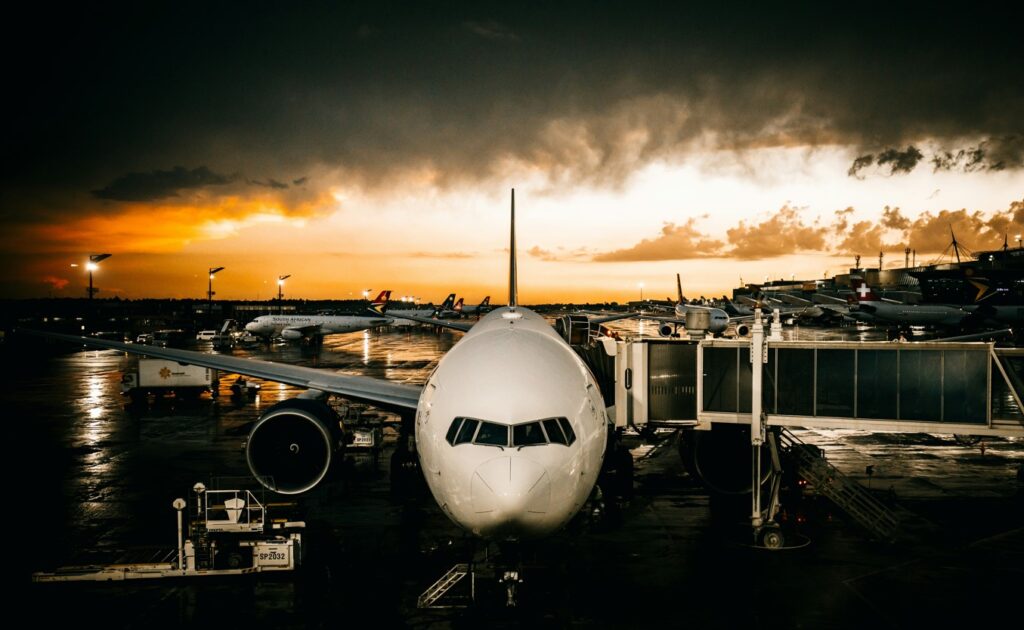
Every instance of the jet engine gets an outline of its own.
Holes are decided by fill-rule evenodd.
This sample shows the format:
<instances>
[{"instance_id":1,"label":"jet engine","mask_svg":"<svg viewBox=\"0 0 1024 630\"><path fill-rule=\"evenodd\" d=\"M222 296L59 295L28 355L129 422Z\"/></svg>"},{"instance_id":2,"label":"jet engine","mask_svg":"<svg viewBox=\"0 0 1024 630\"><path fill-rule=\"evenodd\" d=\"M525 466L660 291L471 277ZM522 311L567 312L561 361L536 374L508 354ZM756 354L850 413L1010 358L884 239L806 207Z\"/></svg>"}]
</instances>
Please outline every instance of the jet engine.
<instances>
[{"instance_id":1,"label":"jet engine","mask_svg":"<svg viewBox=\"0 0 1024 630\"><path fill-rule=\"evenodd\" d=\"M672 337L675 333L674 327L670 324L665 323L660 325L658 330L660 335L663 337Z\"/></svg>"},{"instance_id":2,"label":"jet engine","mask_svg":"<svg viewBox=\"0 0 1024 630\"><path fill-rule=\"evenodd\" d=\"M301 339L303 336L302 332L297 330L291 329L283 329L280 334L282 338L288 340L293 341Z\"/></svg>"},{"instance_id":3,"label":"jet engine","mask_svg":"<svg viewBox=\"0 0 1024 630\"><path fill-rule=\"evenodd\" d=\"M750 493L752 457L749 427L738 425L716 424L712 430L683 430L679 443L679 452L688 473L700 481L708 490L721 495L741 495ZM767 480L770 472L770 458L767 447L763 446L762 461L762 484Z\"/></svg>"},{"instance_id":4,"label":"jet engine","mask_svg":"<svg viewBox=\"0 0 1024 630\"><path fill-rule=\"evenodd\" d=\"M261 485L272 491L284 494L298 494L314 488L326 475L336 454L343 442L343 431L337 415L324 401L297 398L278 403L260 416L250 432L246 447L246 459L251 472Z\"/></svg>"},{"instance_id":5,"label":"jet engine","mask_svg":"<svg viewBox=\"0 0 1024 630\"><path fill-rule=\"evenodd\" d=\"M749 326L745 324L737 324L735 329L737 337L748 337L751 333Z\"/></svg>"}]
</instances>

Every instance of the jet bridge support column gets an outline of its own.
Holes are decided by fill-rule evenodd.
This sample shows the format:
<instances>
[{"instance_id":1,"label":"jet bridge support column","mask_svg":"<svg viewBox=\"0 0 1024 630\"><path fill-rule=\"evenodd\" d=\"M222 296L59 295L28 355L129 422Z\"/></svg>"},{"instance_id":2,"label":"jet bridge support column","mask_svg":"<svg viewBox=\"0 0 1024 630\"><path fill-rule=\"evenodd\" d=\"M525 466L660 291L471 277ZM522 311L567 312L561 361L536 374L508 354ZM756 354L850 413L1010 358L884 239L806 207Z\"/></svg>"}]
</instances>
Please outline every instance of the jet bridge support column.
<instances>
[{"instance_id":1,"label":"jet bridge support column","mask_svg":"<svg viewBox=\"0 0 1024 630\"><path fill-rule=\"evenodd\" d=\"M750 358L752 373L751 389L752 397L750 433L751 437L752 467L752 503L751 522L756 536L763 525L760 481L762 445L764 440L764 435L762 417L762 383L763 373L762 364L765 348L764 329L762 321L760 307L755 312L752 329Z\"/></svg>"}]
</instances>

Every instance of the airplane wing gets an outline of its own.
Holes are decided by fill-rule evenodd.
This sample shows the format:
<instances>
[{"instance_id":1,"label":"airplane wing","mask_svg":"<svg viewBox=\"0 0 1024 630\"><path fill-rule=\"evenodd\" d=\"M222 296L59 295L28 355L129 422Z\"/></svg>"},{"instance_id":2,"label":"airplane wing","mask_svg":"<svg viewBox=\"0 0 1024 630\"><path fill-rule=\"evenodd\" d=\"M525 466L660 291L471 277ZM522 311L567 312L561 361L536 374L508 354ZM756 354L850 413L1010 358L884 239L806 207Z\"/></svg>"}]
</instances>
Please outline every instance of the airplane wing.
<instances>
[{"instance_id":1,"label":"airplane wing","mask_svg":"<svg viewBox=\"0 0 1024 630\"><path fill-rule=\"evenodd\" d=\"M598 324L602 324L614 321L636 317L639 315L631 312L629 313L618 313L609 315L605 314L599 317L590 317L589 319L590 323ZM589 315L598 313L590 313L584 312Z\"/></svg>"},{"instance_id":2,"label":"airplane wing","mask_svg":"<svg viewBox=\"0 0 1024 630\"><path fill-rule=\"evenodd\" d=\"M818 304L827 303L839 305L846 305L847 303L846 299L819 293L815 293L813 296L813 301Z\"/></svg>"},{"instance_id":3,"label":"airplane wing","mask_svg":"<svg viewBox=\"0 0 1024 630\"><path fill-rule=\"evenodd\" d=\"M369 377L348 375L318 369L259 360L138 344L130 344L93 338L24 329L17 329L22 333L98 348L109 349L226 371L243 375L335 394L359 402L365 402L390 411L405 412L416 408L421 390L420 386L397 383Z\"/></svg>"},{"instance_id":4,"label":"airplane wing","mask_svg":"<svg viewBox=\"0 0 1024 630\"><path fill-rule=\"evenodd\" d=\"M664 323L677 324L685 327L685 319L682 319L674 317L662 317L650 315L642 315L638 318L648 320L652 320Z\"/></svg>"},{"instance_id":5,"label":"airplane wing","mask_svg":"<svg viewBox=\"0 0 1024 630\"><path fill-rule=\"evenodd\" d=\"M468 332L473 324L457 322L449 320L444 320L431 317L422 317L417 315L407 314L392 316L397 318L409 320L421 323L444 327L463 332Z\"/></svg>"}]
</instances>

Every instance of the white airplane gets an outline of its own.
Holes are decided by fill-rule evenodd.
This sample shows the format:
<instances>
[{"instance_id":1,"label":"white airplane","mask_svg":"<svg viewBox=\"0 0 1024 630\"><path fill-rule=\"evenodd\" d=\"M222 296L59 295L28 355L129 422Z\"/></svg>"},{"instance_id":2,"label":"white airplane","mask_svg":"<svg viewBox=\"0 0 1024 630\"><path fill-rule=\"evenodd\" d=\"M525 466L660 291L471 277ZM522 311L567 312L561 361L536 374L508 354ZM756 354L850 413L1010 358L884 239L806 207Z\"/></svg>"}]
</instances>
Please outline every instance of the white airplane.
<instances>
[{"instance_id":1,"label":"white airplane","mask_svg":"<svg viewBox=\"0 0 1024 630\"><path fill-rule=\"evenodd\" d=\"M246 457L253 476L268 489L289 495L314 488L326 474L342 438L336 414L316 396L334 394L397 412L414 432L419 465L435 501L455 524L486 539L515 540L540 537L562 528L581 509L593 491L605 457L609 426L600 388L589 368L542 316L518 304L513 189L508 306L496 308L475 324L418 318L468 332L441 360L423 387L258 360L47 333L33 333L76 343L177 361L308 388L308 394L273 406L256 421L247 440ZM619 314L598 321L602 322L632 316Z\"/></svg>"},{"instance_id":2,"label":"white airplane","mask_svg":"<svg viewBox=\"0 0 1024 630\"><path fill-rule=\"evenodd\" d=\"M721 308L691 304L685 299L682 292L680 276L677 272L677 301L674 307L675 317L662 317L646 315L642 317L660 322L659 335L667 337L675 336L678 332L679 327L686 327L688 313L699 313L707 315L707 332L713 335L720 334L728 328L731 320L729 315ZM746 336L748 328L742 324L737 326L737 335Z\"/></svg>"},{"instance_id":3,"label":"white airplane","mask_svg":"<svg viewBox=\"0 0 1024 630\"><path fill-rule=\"evenodd\" d=\"M871 323L896 324L907 326L921 325L944 326L959 326L969 314L965 309L954 306L938 304L906 304L884 299L876 295L863 279L852 277L850 282L857 300L857 310L851 310L850 317Z\"/></svg>"},{"instance_id":4,"label":"white airplane","mask_svg":"<svg viewBox=\"0 0 1024 630\"><path fill-rule=\"evenodd\" d=\"M278 336L286 340L313 339L321 338L325 335L347 333L364 330L369 328L391 324L393 319L384 315L380 310L386 304L391 291L382 291L372 303L372 307L366 314L330 315L267 315L261 316L246 324L245 329L250 333L266 338Z\"/></svg>"}]
</instances>

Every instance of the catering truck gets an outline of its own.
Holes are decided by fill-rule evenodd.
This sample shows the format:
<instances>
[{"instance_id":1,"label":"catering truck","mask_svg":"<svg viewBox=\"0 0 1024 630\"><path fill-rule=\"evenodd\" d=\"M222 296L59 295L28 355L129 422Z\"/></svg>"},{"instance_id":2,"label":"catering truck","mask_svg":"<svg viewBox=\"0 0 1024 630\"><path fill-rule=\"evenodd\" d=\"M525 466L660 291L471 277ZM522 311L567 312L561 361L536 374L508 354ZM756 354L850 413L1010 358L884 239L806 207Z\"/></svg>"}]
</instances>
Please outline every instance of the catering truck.
<instances>
[{"instance_id":1,"label":"catering truck","mask_svg":"<svg viewBox=\"0 0 1024 630\"><path fill-rule=\"evenodd\" d=\"M160 397L173 392L177 398L189 397L194 398L205 392L213 392L214 371L208 368L183 364L170 360L147 358L139 358L136 364L126 370L122 377L122 394L130 396L134 402L146 401L150 393Z\"/></svg>"}]
</instances>

